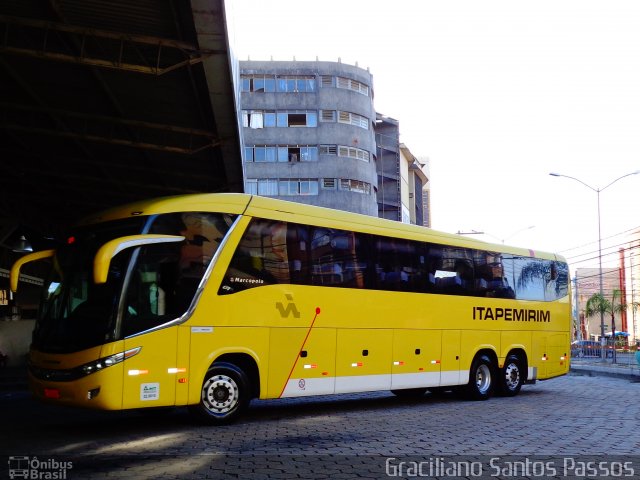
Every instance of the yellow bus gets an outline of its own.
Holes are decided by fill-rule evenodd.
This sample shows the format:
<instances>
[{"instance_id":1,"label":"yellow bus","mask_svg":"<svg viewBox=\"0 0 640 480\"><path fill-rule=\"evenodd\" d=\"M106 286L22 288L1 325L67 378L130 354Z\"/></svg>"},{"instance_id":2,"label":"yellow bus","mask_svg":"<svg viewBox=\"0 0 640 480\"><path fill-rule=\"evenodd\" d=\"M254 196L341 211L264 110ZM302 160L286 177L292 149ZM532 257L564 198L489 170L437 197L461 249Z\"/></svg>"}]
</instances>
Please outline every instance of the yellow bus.
<instances>
[{"instance_id":1,"label":"yellow bus","mask_svg":"<svg viewBox=\"0 0 640 480\"><path fill-rule=\"evenodd\" d=\"M567 263L558 255L486 243L425 228L356 214L244 194L198 194L146 201L111 210L82 221L59 248L23 256L11 269L11 288L16 291L21 267L29 262L51 257L52 271L47 281L29 356L30 390L40 399L61 404L113 410L186 405L205 422L214 424L232 421L255 398L263 399L386 390L402 395L421 395L430 390L454 389L481 401L495 394L515 396L523 384L567 374L569 366L570 322L569 277Z\"/></svg>"}]
</instances>

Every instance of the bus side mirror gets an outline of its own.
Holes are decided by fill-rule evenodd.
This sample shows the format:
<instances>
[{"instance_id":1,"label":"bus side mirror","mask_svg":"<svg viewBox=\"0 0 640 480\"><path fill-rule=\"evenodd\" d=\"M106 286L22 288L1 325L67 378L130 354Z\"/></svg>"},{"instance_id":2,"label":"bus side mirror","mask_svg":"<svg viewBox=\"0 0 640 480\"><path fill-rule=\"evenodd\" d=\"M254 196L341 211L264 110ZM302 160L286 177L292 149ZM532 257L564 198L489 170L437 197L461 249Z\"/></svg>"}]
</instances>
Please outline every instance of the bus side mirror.
<instances>
[{"instance_id":1,"label":"bus side mirror","mask_svg":"<svg viewBox=\"0 0 640 480\"><path fill-rule=\"evenodd\" d=\"M17 291L21 267L25 264L40 260L47 258L53 257L55 253L55 250L46 250L32 253L24 256L17 260L13 265L10 272L10 287L11 291L15 293Z\"/></svg>"},{"instance_id":2,"label":"bus side mirror","mask_svg":"<svg viewBox=\"0 0 640 480\"><path fill-rule=\"evenodd\" d=\"M94 258L93 278L95 284L102 284L106 283L112 258L120 252L126 249L137 247L145 245L166 243L181 242L185 240L185 237L180 236L153 234L141 234L122 237L110 241L101 246Z\"/></svg>"}]
</instances>

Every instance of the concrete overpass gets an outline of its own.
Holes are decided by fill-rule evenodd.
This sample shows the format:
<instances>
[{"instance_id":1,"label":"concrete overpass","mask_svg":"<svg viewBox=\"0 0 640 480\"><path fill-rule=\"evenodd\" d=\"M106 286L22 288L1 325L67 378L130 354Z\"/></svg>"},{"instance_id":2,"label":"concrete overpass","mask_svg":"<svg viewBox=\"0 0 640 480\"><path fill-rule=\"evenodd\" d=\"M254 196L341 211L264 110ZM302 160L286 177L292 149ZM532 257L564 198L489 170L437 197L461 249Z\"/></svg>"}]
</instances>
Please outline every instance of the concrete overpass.
<instances>
[{"instance_id":1,"label":"concrete overpass","mask_svg":"<svg viewBox=\"0 0 640 480\"><path fill-rule=\"evenodd\" d=\"M13 259L12 249L23 234L37 250L45 237L58 236L67 225L90 212L143 198L193 192L242 191L243 182L236 97L232 80L234 64L229 47L224 0L113 0L0 0L0 268L6 269Z\"/></svg>"}]
</instances>

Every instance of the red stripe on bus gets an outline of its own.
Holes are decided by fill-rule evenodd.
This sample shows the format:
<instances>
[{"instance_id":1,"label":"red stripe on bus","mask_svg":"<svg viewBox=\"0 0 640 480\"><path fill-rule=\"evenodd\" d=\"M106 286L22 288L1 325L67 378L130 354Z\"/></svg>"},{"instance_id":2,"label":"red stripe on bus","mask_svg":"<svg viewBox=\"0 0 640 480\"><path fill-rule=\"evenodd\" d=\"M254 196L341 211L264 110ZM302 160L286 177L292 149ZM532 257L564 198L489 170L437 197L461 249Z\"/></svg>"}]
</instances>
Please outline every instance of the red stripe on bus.
<instances>
[{"instance_id":1,"label":"red stripe on bus","mask_svg":"<svg viewBox=\"0 0 640 480\"><path fill-rule=\"evenodd\" d=\"M309 327L305 337L294 362L286 381L285 382L278 398L281 398L291 377L296 366L301 353L306 343L317 318L321 311L319 307L316 307L315 311L315 315Z\"/></svg>"}]
</instances>

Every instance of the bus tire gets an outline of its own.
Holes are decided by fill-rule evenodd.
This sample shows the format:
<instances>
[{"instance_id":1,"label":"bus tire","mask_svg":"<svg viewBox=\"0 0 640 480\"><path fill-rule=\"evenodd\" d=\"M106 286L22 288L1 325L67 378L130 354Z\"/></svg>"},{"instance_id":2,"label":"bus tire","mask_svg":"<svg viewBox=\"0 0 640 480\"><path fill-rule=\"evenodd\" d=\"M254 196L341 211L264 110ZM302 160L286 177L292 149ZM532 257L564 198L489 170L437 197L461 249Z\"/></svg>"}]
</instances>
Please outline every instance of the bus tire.
<instances>
[{"instance_id":1,"label":"bus tire","mask_svg":"<svg viewBox=\"0 0 640 480\"><path fill-rule=\"evenodd\" d=\"M518 394L524 382L524 373L523 363L520 357L516 354L509 354L505 361L504 366L501 370L498 385L500 395L508 397L514 396Z\"/></svg>"},{"instance_id":2,"label":"bus tire","mask_svg":"<svg viewBox=\"0 0 640 480\"><path fill-rule=\"evenodd\" d=\"M426 393L427 389L425 388L411 388L407 389L403 389L391 390L393 394L400 398L418 398L422 396Z\"/></svg>"},{"instance_id":3,"label":"bus tire","mask_svg":"<svg viewBox=\"0 0 640 480\"><path fill-rule=\"evenodd\" d=\"M492 361L487 355L482 354L475 357L470 370L469 381L464 390L464 393L467 398L473 400L486 400L490 398L494 388L494 370Z\"/></svg>"},{"instance_id":4,"label":"bus tire","mask_svg":"<svg viewBox=\"0 0 640 480\"><path fill-rule=\"evenodd\" d=\"M248 378L242 369L233 364L220 362L212 365L205 376L201 389L200 403L191 407L191 412L200 422L212 425L223 425L235 421L240 413L248 406L250 399L250 391Z\"/></svg>"}]
</instances>

